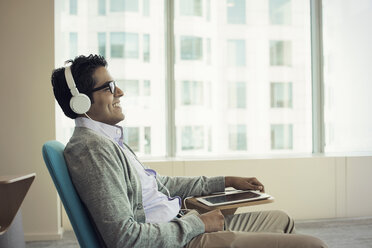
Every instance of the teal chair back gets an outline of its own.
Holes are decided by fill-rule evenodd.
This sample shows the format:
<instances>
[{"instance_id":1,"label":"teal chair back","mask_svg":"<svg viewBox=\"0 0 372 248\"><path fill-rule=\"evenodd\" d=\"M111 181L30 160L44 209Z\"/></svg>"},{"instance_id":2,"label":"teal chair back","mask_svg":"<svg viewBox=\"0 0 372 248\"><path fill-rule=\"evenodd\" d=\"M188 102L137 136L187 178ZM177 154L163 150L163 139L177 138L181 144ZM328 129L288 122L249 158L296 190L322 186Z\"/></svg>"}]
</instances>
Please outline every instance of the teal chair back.
<instances>
[{"instance_id":1,"label":"teal chair back","mask_svg":"<svg viewBox=\"0 0 372 248\"><path fill-rule=\"evenodd\" d=\"M42 150L43 157L56 188L64 206L79 243L82 248L97 248L101 247L102 242L89 218L89 216L80 199L72 183L66 164L63 153L65 146L57 141L48 141L43 145Z\"/></svg>"}]
</instances>

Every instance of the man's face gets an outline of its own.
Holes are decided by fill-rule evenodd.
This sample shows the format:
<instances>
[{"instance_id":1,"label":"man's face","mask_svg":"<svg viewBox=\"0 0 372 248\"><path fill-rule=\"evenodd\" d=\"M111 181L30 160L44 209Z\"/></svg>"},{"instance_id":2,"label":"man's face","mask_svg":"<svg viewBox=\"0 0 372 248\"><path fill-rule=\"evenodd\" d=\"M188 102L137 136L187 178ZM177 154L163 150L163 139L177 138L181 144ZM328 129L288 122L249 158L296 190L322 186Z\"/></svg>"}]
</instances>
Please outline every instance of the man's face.
<instances>
[{"instance_id":1,"label":"man's face","mask_svg":"<svg viewBox=\"0 0 372 248\"><path fill-rule=\"evenodd\" d=\"M112 94L109 87L108 87L98 90L92 93L93 102L87 114L90 117L94 120L108 124L113 125L117 124L125 118L120 105L120 99L124 94L120 88L116 87L114 94ZM113 79L105 67L100 67L95 70L93 77L97 83L93 88L97 88L107 83L113 81Z\"/></svg>"}]
</instances>

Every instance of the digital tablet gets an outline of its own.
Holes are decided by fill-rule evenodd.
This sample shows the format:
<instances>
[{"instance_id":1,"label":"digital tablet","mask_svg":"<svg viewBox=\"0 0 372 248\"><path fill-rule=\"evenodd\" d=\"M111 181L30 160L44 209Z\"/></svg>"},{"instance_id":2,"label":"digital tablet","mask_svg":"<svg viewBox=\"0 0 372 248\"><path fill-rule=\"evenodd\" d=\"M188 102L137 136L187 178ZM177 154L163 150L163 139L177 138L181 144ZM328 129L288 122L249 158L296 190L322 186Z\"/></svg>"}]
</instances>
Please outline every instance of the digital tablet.
<instances>
[{"instance_id":1,"label":"digital tablet","mask_svg":"<svg viewBox=\"0 0 372 248\"><path fill-rule=\"evenodd\" d=\"M267 199L271 196L270 195L263 193L262 193L255 191L247 190L249 191L235 191L222 193L221 195L216 195L208 196L197 198L198 201L208 206L215 206L231 204L243 202L260 200Z\"/></svg>"}]
</instances>

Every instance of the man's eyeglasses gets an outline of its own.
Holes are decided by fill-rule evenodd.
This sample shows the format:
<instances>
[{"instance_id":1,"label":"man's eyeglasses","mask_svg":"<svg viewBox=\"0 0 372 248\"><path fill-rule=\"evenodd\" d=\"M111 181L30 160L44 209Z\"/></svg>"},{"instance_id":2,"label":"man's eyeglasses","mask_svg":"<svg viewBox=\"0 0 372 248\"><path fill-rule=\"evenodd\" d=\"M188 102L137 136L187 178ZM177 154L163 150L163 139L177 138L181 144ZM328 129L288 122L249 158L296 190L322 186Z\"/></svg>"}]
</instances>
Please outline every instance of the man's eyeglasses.
<instances>
[{"instance_id":1,"label":"man's eyeglasses","mask_svg":"<svg viewBox=\"0 0 372 248\"><path fill-rule=\"evenodd\" d=\"M115 92L116 87L116 83L115 81L111 81L106 83L105 82L102 86L95 88L93 88L92 91L93 92L104 89L109 88L111 93L114 94Z\"/></svg>"}]
</instances>

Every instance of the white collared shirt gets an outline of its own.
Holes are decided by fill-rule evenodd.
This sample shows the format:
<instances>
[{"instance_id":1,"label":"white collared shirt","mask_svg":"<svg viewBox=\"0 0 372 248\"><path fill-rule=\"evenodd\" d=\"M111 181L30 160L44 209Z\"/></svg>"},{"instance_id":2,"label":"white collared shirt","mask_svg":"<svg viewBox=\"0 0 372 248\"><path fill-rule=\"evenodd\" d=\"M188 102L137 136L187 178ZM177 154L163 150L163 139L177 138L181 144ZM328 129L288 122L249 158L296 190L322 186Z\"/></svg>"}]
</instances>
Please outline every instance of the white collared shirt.
<instances>
[{"instance_id":1,"label":"white collared shirt","mask_svg":"<svg viewBox=\"0 0 372 248\"><path fill-rule=\"evenodd\" d=\"M142 199L147 223L157 223L168 222L174 218L179 212L181 205L181 201L180 197L169 197L158 190L158 185L156 181L157 173L151 169L145 169L144 167L136 157L123 143L123 129L119 126L110 125L83 117L75 118L75 123L76 127L85 127L91 129L104 136L116 142L122 149L127 159L130 166L134 166L140 179L142 188Z\"/></svg>"}]
</instances>

